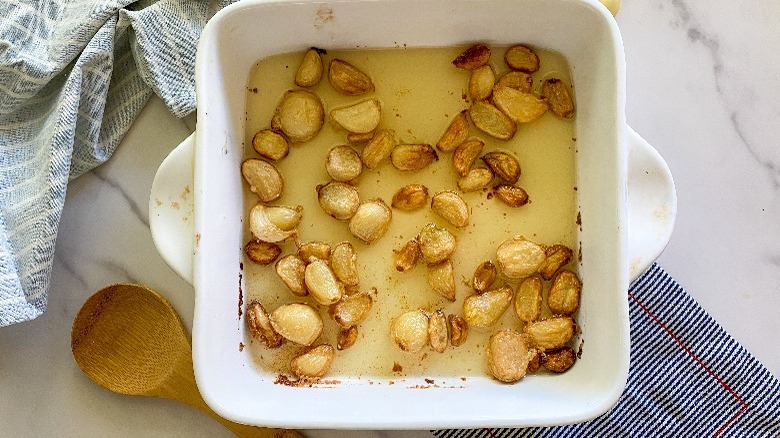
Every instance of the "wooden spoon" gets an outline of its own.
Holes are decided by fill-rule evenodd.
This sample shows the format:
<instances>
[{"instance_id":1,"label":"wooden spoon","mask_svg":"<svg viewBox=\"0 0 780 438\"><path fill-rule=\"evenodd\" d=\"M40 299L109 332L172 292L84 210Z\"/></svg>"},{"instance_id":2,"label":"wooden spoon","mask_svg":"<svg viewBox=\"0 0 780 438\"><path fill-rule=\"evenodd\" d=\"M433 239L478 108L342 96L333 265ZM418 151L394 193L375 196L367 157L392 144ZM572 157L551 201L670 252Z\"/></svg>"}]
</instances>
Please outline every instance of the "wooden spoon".
<instances>
[{"instance_id":1,"label":"wooden spoon","mask_svg":"<svg viewBox=\"0 0 780 438\"><path fill-rule=\"evenodd\" d=\"M241 437L301 437L297 432L285 430L253 427L231 422L220 417L205 404L197 388L194 377L190 338L175 310L168 301L156 292L143 286L132 284L117 284L105 288L97 292L86 301L75 318L71 335L71 346L74 357L79 366L90 379L107 389L123 394L161 397L180 401L205 412Z\"/></svg>"}]
</instances>

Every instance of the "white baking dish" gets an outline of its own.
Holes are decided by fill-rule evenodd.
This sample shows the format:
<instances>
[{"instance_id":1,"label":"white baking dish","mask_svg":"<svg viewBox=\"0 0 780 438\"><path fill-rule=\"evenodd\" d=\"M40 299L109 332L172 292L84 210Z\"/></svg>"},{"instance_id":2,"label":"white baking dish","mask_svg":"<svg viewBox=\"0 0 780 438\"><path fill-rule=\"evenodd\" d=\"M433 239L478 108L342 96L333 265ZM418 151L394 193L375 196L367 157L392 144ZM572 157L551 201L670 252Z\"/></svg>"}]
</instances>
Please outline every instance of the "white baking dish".
<instances>
[{"instance_id":1,"label":"white baking dish","mask_svg":"<svg viewBox=\"0 0 780 438\"><path fill-rule=\"evenodd\" d=\"M609 410L624 390L629 364L628 284L660 254L670 237L676 211L674 187L667 166L654 150L624 123L624 58L619 32L610 13L596 0L382 1L339 1L323 3L244 1L229 6L216 15L205 28L197 54L198 129L192 138L175 150L159 169L150 201L150 219L154 240L166 261L195 287L196 303L193 333L194 366L198 386L207 403L223 417L246 424L311 428L388 428L499 427L566 424L587 420ZM275 375L259 372L250 356L236 348L245 338L236 307L242 257L242 181L238 170L243 157L246 87L249 71L257 60L273 54L303 50L312 46L336 48L465 45L476 42L504 45L520 42L561 52L568 60L577 95L577 180L579 209L584 225L579 235L583 256L579 272L585 283L578 320L587 341L581 360L564 375L533 375L514 385L501 384L487 377L472 377L453 388L409 389L431 375L406 378L394 385L382 384L382 377L374 379L333 376L342 383L326 387L296 388L274 384ZM185 186L193 188L194 212L189 206ZM169 206L172 199L181 203L175 210Z\"/></svg>"}]
</instances>

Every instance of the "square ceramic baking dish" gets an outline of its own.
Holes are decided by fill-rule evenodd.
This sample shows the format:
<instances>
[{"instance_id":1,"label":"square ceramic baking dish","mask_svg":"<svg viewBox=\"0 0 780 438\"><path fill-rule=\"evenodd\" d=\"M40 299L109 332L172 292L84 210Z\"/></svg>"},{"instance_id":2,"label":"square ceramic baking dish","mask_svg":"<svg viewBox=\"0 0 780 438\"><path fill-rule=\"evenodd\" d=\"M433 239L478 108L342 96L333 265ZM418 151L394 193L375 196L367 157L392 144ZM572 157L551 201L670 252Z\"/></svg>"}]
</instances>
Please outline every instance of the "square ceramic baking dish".
<instances>
[{"instance_id":1,"label":"square ceramic baking dish","mask_svg":"<svg viewBox=\"0 0 780 438\"><path fill-rule=\"evenodd\" d=\"M217 413L233 421L257 425L309 428L438 428L511 427L576 423L605 413L619 398L624 388L629 365L628 283L658 256L668 241L677 207L669 170L654 150L624 124L624 64L622 42L612 15L596 0L393 1L389 0L310 2L242 1L220 11L206 26L197 53L198 126L195 137L176 149L161 167L154 184L150 207L153 237L165 260L184 277L191 280L197 293L193 334L194 364L197 384L205 400ZM262 372L236 346L245 339L244 324L236 309L242 252L242 180L238 170L243 159L247 79L254 64L261 58L316 46L332 49L362 47L370 48L463 46L478 42L504 46L520 42L562 53L569 63L578 104L576 165L579 209L584 225L578 235L583 255L579 270L585 286L577 320L588 341L583 356L571 370L561 375L536 374L510 386L485 376L469 378L456 388L409 389L431 375L395 379L395 385L381 384L383 379L331 376L342 383L325 387L297 388L273 383L277 375ZM159 200L182 193L182 186L193 178L194 161L194 228L182 226L183 213L167 210ZM636 196L626 197L629 183ZM637 238L629 241L629 225ZM667 213L659 220L658 209Z\"/></svg>"}]
</instances>

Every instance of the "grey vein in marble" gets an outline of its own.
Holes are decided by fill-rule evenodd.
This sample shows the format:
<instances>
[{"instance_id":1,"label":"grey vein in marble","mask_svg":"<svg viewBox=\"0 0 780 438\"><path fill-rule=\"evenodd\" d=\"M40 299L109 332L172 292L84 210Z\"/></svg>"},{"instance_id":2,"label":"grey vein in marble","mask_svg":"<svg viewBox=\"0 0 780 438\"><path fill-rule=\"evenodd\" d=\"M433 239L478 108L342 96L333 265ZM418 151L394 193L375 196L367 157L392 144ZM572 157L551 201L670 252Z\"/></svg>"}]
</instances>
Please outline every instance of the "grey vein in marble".
<instances>
[{"instance_id":1,"label":"grey vein in marble","mask_svg":"<svg viewBox=\"0 0 780 438\"><path fill-rule=\"evenodd\" d=\"M63 268L67 273L81 284L85 289L89 289L89 286L82 276L78 273L73 265L70 261L70 258L67 256L60 256L64 253L60 251L55 251L54 255L55 263Z\"/></svg>"},{"instance_id":2,"label":"grey vein in marble","mask_svg":"<svg viewBox=\"0 0 780 438\"><path fill-rule=\"evenodd\" d=\"M149 221L147 216L139 205L121 185L115 181L102 174L99 167L89 172L88 174L93 176L109 187L110 187L120 194L138 220L142 222L148 229L149 226Z\"/></svg>"}]
</instances>

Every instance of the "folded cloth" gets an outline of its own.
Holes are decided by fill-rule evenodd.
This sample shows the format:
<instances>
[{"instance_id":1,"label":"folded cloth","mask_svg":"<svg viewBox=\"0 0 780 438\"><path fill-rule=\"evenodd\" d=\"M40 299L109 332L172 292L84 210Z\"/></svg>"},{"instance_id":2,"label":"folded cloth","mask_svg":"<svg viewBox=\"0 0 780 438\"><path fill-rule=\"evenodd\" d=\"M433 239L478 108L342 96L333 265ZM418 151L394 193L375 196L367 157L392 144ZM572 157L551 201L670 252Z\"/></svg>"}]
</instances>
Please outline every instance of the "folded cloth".
<instances>
[{"instance_id":1,"label":"folded cloth","mask_svg":"<svg viewBox=\"0 0 780 438\"><path fill-rule=\"evenodd\" d=\"M69 180L90 170L108 159L151 94L158 93L177 117L195 110L194 68L196 44L207 18L231 1L142 0L2 0L0 4L0 327L34 318L45 310L57 230Z\"/></svg>"},{"instance_id":2,"label":"folded cloth","mask_svg":"<svg viewBox=\"0 0 780 438\"><path fill-rule=\"evenodd\" d=\"M628 295L629 303L631 348L629 375L625 392L611 410L591 421L568 426L515 429L442 430L431 431L438 438L574 437L780 437L780 382L744 348L724 331L662 268L655 264L631 285Z\"/></svg>"}]
</instances>

